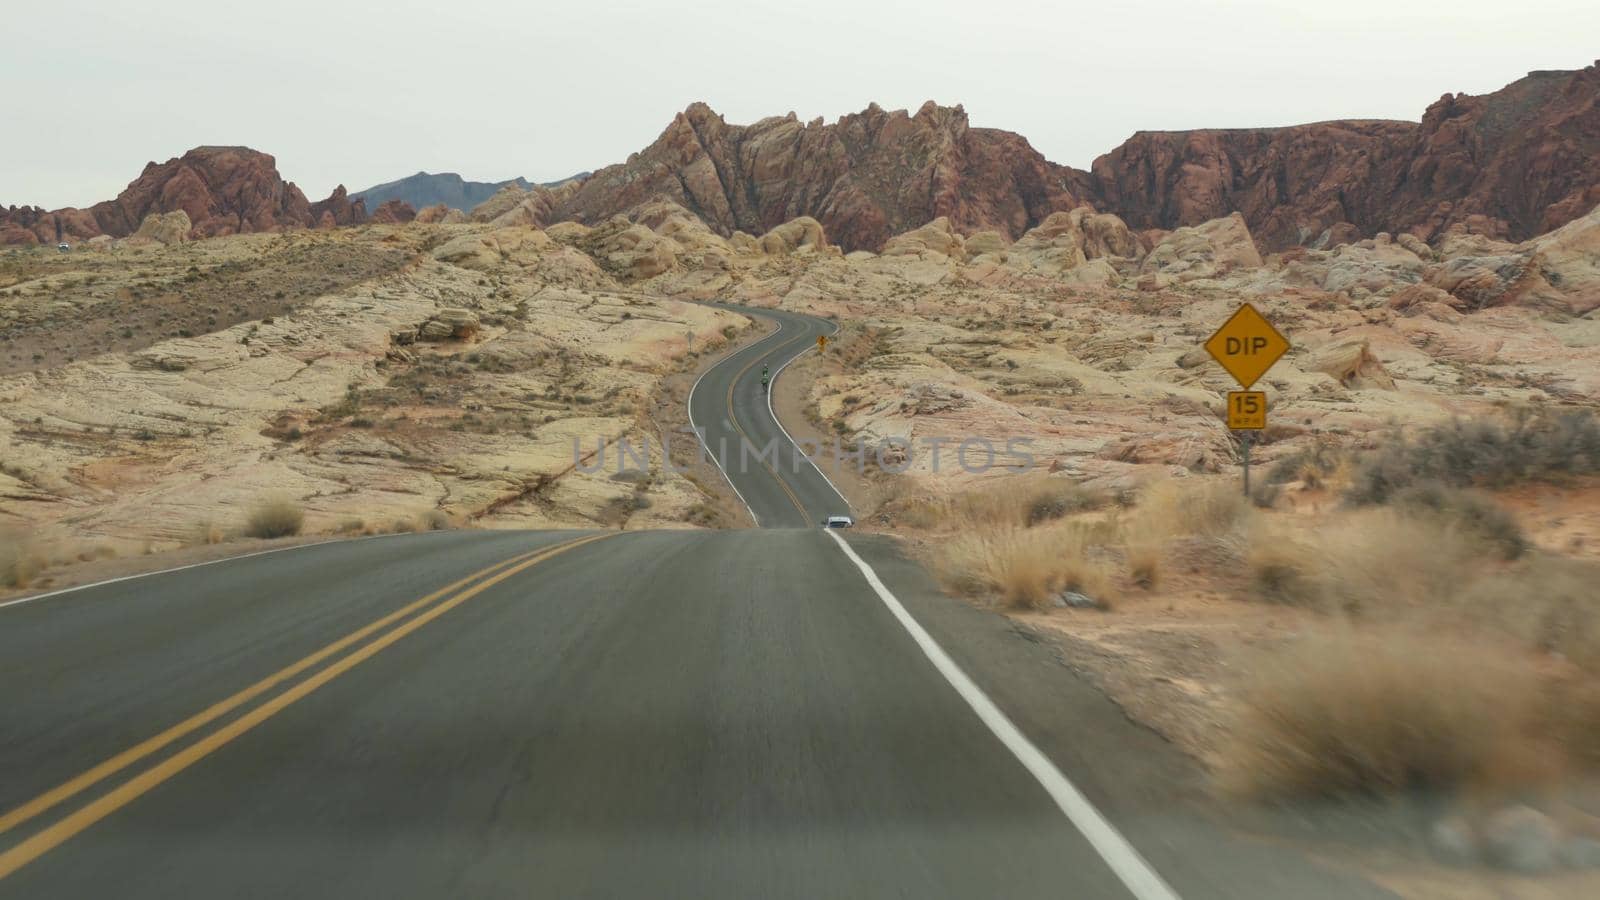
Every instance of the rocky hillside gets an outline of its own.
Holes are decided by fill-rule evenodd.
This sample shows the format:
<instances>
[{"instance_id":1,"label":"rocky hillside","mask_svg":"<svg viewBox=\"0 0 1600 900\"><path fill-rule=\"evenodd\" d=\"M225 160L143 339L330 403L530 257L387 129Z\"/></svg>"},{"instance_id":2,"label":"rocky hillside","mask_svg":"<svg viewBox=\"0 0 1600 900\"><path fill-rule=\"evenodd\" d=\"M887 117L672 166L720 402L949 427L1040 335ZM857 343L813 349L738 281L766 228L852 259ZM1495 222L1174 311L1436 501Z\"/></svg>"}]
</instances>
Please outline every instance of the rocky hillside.
<instances>
[{"instance_id":1,"label":"rocky hillside","mask_svg":"<svg viewBox=\"0 0 1600 900\"><path fill-rule=\"evenodd\" d=\"M890 237L943 218L962 236L991 231L1013 241L1054 213L1086 205L1118 215L1136 230L1162 232L1240 213L1262 250L1329 247L1382 233L1410 234L1431 242L1453 229L1518 242L1560 227L1600 205L1600 69L1600 64L1582 70L1536 72L1489 95L1447 94L1425 111L1420 122L1351 120L1278 128L1139 133L1083 171L1050 163L1017 133L970 127L964 109L927 103L913 114L872 106L833 122L801 122L792 114L736 126L700 102L678 114L654 142L625 162L554 185L530 185L521 178L495 185L424 173L348 196L342 187L316 205L278 175L272 156L243 148L199 148L161 165L153 164L115 200L81 209L0 208L0 245L132 235L148 215L184 211L192 224L191 237L361 223L375 206L393 201L383 220L399 223L426 209L425 221L445 221L451 209L475 209L474 218L490 222L515 207L519 223L544 226L565 220L594 225L660 198L681 205L723 236L761 234L798 217L814 218L843 250L881 250Z\"/></svg>"},{"instance_id":2,"label":"rocky hillside","mask_svg":"<svg viewBox=\"0 0 1600 900\"><path fill-rule=\"evenodd\" d=\"M1142 132L1093 163L1094 199L1136 228L1174 229L1240 211L1265 250L1299 245L1326 246L1382 232L1409 232L1429 241L1454 225L1498 239L1524 240L1562 225L1600 205L1600 104L1600 64L1577 71L1540 71L1487 95L1446 94L1426 110L1420 123L1389 121L1339 121L1284 128Z\"/></svg>"},{"instance_id":3,"label":"rocky hillside","mask_svg":"<svg viewBox=\"0 0 1600 900\"><path fill-rule=\"evenodd\" d=\"M243 147L199 147L164 163L149 162L143 171L115 200L98 203L86 210L73 208L47 211L34 207L0 207L0 244L79 242L101 235L120 237L134 234L148 216L182 211L188 217L193 238L298 228L359 224L368 217L362 201L349 199L342 185L326 200L311 204L298 187L282 178L271 155Z\"/></svg>"},{"instance_id":4,"label":"rocky hillside","mask_svg":"<svg viewBox=\"0 0 1600 900\"><path fill-rule=\"evenodd\" d=\"M940 107L929 101L913 115L873 106L828 125L819 118L803 124L793 115L767 118L748 126L731 125L702 102L679 114L656 141L624 163L599 170L553 209L551 221L598 222L662 195L692 211L723 236L739 231L757 235L798 216L819 219L830 238L847 250L879 248L891 236L945 216L962 232L997 230L1014 239L1055 210L1072 208L1084 199L1085 174L1050 163L1020 136L1003 131L970 127L962 107Z\"/></svg>"}]
</instances>

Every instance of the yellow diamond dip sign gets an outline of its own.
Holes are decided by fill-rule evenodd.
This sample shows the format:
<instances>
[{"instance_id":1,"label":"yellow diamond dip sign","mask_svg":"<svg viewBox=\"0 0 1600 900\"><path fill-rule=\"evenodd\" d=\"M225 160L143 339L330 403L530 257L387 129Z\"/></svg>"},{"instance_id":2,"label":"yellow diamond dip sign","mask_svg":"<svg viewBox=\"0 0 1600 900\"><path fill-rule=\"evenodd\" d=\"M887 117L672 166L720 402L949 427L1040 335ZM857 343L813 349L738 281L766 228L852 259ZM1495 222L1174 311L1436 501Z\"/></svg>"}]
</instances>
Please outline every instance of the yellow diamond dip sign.
<instances>
[{"instance_id":1,"label":"yellow diamond dip sign","mask_svg":"<svg viewBox=\"0 0 1600 900\"><path fill-rule=\"evenodd\" d=\"M1250 304L1245 302L1203 346L1244 389L1249 388L1266 373L1268 369L1290 349L1290 343Z\"/></svg>"},{"instance_id":2,"label":"yellow diamond dip sign","mask_svg":"<svg viewBox=\"0 0 1600 900\"><path fill-rule=\"evenodd\" d=\"M1241 432L1244 492L1249 495L1250 432L1265 429L1267 405L1265 392L1248 390L1290 349L1290 344L1253 305L1244 302L1204 345L1205 349L1245 390L1228 392L1227 423L1229 429Z\"/></svg>"}]
</instances>

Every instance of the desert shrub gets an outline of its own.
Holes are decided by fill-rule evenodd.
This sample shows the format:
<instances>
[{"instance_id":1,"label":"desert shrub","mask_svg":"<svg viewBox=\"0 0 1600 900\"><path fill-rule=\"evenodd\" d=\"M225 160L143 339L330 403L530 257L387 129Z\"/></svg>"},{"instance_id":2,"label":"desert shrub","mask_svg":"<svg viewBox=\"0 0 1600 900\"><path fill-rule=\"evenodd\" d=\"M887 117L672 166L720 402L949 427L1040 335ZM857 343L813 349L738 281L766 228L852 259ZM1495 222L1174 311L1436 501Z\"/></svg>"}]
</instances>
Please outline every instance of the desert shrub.
<instances>
[{"instance_id":1,"label":"desert shrub","mask_svg":"<svg viewBox=\"0 0 1600 900\"><path fill-rule=\"evenodd\" d=\"M16 531L0 532L0 587L11 588L26 588L46 565L46 560L26 534Z\"/></svg>"},{"instance_id":2,"label":"desert shrub","mask_svg":"<svg viewBox=\"0 0 1600 900\"><path fill-rule=\"evenodd\" d=\"M1105 506L1110 500L1104 493L1084 487L1067 479L1042 475L1009 475L989 480L980 488L940 498L926 498L906 504L904 513L907 524L930 529L958 528L965 529L1031 527L1063 518L1071 514Z\"/></svg>"},{"instance_id":3,"label":"desert shrub","mask_svg":"<svg viewBox=\"0 0 1600 900\"><path fill-rule=\"evenodd\" d=\"M1135 507L1127 522L1128 540L1150 540L1181 536L1217 538L1229 535L1248 523L1251 512L1251 503L1231 480L1190 481L1166 480L1148 485L1138 496Z\"/></svg>"},{"instance_id":4,"label":"desert shrub","mask_svg":"<svg viewBox=\"0 0 1600 900\"><path fill-rule=\"evenodd\" d=\"M419 527L417 519L409 517L401 517L396 519L391 523L390 532L398 534L403 533L413 533L417 531Z\"/></svg>"},{"instance_id":5,"label":"desert shrub","mask_svg":"<svg viewBox=\"0 0 1600 900\"><path fill-rule=\"evenodd\" d=\"M1249 588L1255 598L1269 603L1320 608L1324 607L1327 600L1321 565L1313 550L1293 539L1260 535L1249 543L1246 553L1246 566Z\"/></svg>"},{"instance_id":6,"label":"desert shrub","mask_svg":"<svg viewBox=\"0 0 1600 900\"><path fill-rule=\"evenodd\" d=\"M364 520L358 517L352 517L340 521L335 529L336 533L341 534L358 534L366 531Z\"/></svg>"},{"instance_id":7,"label":"desert shrub","mask_svg":"<svg viewBox=\"0 0 1600 900\"><path fill-rule=\"evenodd\" d=\"M704 502L696 502L685 511L684 521L690 524L708 528L719 527L723 518L715 506Z\"/></svg>"},{"instance_id":8,"label":"desert shrub","mask_svg":"<svg viewBox=\"0 0 1600 900\"><path fill-rule=\"evenodd\" d=\"M1414 517L1392 509L1373 509L1350 514L1329 523L1304 540L1279 534L1257 533L1250 541L1245 555L1249 587L1255 599L1362 616L1397 616L1445 608L1472 578L1475 565L1486 555L1482 539L1435 517Z\"/></svg>"},{"instance_id":9,"label":"desert shrub","mask_svg":"<svg viewBox=\"0 0 1600 900\"><path fill-rule=\"evenodd\" d=\"M1436 482L1422 482L1396 492L1391 501L1397 507L1414 514L1432 516L1477 536L1494 546L1502 557L1509 560L1521 556L1529 546L1520 526L1506 510L1485 495L1468 490L1448 487Z\"/></svg>"},{"instance_id":10,"label":"desert shrub","mask_svg":"<svg viewBox=\"0 0 1600 900\"><path fill-rule=\"evenodd\" d=\"M1456 487L1501 487L1519 482L1600 472L1600 423L1591 410L1565 410L1557 411L1522 411L1506 421L1482 420L1458 420L1424 429L1410 440L1398 436L1366 456L1357 468L1345 498L1355 504L1384 503L1399 491L1415 483L1429 481Z\"/></svg>"},{"instance_id":11,"label":"desert shrub","mask_svg":"<svg viewBox=\"0 0 1600 900\"><path fill-rule=\"evenodd\" d=\"M1518 564L1473 580L1460 597L1459 606L1466 620L1512 636L1540 650L1558 655L1587 672L1591 678L1600 678L1600 586L1600 565L1589 561L1530 554Z\"/></svg>"},{"instance_id":12,"label":"desert shrub","mask_svg":"<svg viewBox=\"0 0 1600 900\"><path fill-rule=\"evenodd\" d=\"M1308 636L1257 660L1235 695L1234 716L1218 754L1218 783L1228 792L1273 799L1296 799L1383 795L1407 790L1446 791L1490 778L1527 732L1528 714L1538 699L1538 685L1528 667L1504 662L1488 648L1460 646L1406 631L1372 638L1341 631Z\"/></svg>"},{"instance_id":13,"label":"desert shrub","mask_svg":"<svg viewBox=\"0 0 1600 900\"><path fill-rule=\"evenodd\" d=\"M189 544L198 545L214 545L226 541L226 533L221 526L209 520L205 520L196 524L191 533Z\"/></svg>"},{"instance_id":14,"label":"desert shrub","mask_svg":"<svg viewBox=\"0 0 1600 900\"><path fill-rule=\"evenodd\" d=\"M1274 486L1297 481L1309 488L1319 487L1341 467L1344 457L1333 444L1319 442L1281 458L1268 467L1264 483Z\"/></svg>"},{"instance_id":15,"label":"desert shrub","mask_svg":"<svg viewBox=\"0 0 1600 900\"><path fill-rule=\"evenodd\" d=\"M1270 509L1275 506L1282 493L1281 485L1270 482L1259 483L1252 485L1249 497L1250 501L1255 507L1263 509Z\"/></svg>"},{"instance_id":16,"label":"desert shrub","mask_svg":"<svg viewBox=\"0 0 1600 900\"><path fill-rule=\"evenodd\" d=\"M448 515L441 510L433 509L422 513L418 520L420 530L430 531L445 530L451 527L451 521Z\"/></svg>"},{"instance_id":17,"label":"desert shrub","mask_svg":"<svg viewBox=\"0 0 1600 900\"><path fill-rule=\"evenodd\" d=\"M1107 567L1098 554L1095 530L1079 524L1060 524L1041 528L993 528L963 532L946 543L935 563L936 572L949 588L967 596L997 596L1016 609L1036 609L1044 607L1052 597L1064 591L1080 592L1108 606L1111 593Z\"/></svg>"},{"instance_id":18,"label":"desert shrub","mask_svg":"<svg viewBox=\"0 0 1600 900\"><path fill-rule=\"evenodd\" d=\"M294 501L285 497L272 497L260 501L252 508L246 520L245 533L251 537L271 539L295 535L301 531L304 521L304 510Z\"/></svg>"}]
</instances>

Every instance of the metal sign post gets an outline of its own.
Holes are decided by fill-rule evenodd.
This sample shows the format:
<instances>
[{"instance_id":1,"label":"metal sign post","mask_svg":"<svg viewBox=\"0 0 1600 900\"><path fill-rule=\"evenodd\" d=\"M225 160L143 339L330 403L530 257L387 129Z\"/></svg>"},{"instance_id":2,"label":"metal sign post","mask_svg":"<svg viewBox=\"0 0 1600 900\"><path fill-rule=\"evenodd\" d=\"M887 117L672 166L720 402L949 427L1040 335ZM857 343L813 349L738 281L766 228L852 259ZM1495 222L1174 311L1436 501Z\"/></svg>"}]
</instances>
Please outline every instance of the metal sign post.
<instances>
[{"instance_id":1,"label":"metal sign post","mask_svg":"<svg viewBox=\"0 0 1600 900\"><path fill-rule=\"evenodd\" d=\"M1268 404L1265 392L1247 390L1290 349L1290 342L1270 324L1252 304L1244 303L1204 345L1205 349L1245 390L1230 391L1227 396L1226 420L1228 429L1239 434L1242 452L1243 491L1247 497L1250 492L1250 455L1253 432L1265 430Z\"/></svg>"}]
</instances>

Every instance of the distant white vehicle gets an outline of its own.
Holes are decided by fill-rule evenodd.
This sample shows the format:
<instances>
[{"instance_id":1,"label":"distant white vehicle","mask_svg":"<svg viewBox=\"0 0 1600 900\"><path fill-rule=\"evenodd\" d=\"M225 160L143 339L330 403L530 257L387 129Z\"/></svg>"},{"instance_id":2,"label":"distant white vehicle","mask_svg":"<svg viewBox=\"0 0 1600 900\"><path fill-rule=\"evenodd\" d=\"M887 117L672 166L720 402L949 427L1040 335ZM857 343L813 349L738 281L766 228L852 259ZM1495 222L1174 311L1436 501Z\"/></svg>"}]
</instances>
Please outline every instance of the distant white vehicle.
<instances>
[{"instance_id":1,"label":"distant white vehicle","mask_svg":"<svg viewBox=\"0 0 1600 900\"><path fill-rule=\"evenodd\" d=\"M854 521L852 517L845 515L828 516L823 522L823 528L849 528L854 526Z\"/></svg>"},{"instance_id":2,"label":"distant white vehicle","mask_svg":"<svg viewBox=\"0 0 1600 900\"><path fill-rule=\"evenodd\" d=\"M62 242L58 244L57 250L61 252L69 252L71 248L70 244L66 242Z\"/></svg>"}]
</instances>

